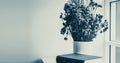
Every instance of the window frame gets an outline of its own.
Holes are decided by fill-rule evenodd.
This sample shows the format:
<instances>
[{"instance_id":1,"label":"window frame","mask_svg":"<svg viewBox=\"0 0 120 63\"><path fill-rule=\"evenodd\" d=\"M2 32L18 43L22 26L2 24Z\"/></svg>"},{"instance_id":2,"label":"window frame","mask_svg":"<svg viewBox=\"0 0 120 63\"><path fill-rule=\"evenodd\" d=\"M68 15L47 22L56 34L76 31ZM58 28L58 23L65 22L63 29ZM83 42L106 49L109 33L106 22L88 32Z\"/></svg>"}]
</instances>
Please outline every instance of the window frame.
<instances>
[{"instance_id":1,"label":"window frame","mask_svg":"<svg viewBox=\"0 0 120 63\"><path fill-rule=\"evenodd\" d=\"M112 39L115 39L115 33L117 32L115 30L116 28L115 28L115 19L114 18L116 17L112 17L114 20L111 19L111 14L112 14L111 8L112 9L112 3L116 3L116 2L120 1L120 0L117 1L116 0L104 0L105 3L104 4L105 4L105 18L107 18L108 21L109 21L109 31L107 33L105 33L105 63L116 63L116 47L120 47L120 41L117 40L112 40ZM115 8L116 9L116 5L115 4L113 8ZM111 26L111 23L112 23L113 27ZM114 12L116 14L116 11ZM110 9L108 10L108 8ZM113 33L111 34L111 33ZM113 15L112 16L113 16ZM114 21L114 22L113 21ZM113 35L112 35L113 34ZM112 37L112 38L111 38Z\"/></svg>"}]
</instances>

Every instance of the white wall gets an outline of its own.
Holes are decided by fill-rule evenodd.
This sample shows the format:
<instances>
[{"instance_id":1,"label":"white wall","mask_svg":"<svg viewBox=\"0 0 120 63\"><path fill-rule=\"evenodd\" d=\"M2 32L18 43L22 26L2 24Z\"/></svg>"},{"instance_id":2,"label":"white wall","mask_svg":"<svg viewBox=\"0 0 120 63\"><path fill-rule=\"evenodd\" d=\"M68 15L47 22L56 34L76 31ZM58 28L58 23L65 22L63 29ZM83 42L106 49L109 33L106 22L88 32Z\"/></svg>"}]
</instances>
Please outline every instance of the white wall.
<instances>
[{"instance_id":1,"label":"white wall","mask_svg":"<svg viewBox=\"0 0 120 63\"><path fill-rule=\"evenodd\" d=\"M31 46L31 50L33 50L33 52L31 53L35 54L35 56L36 58L41 56L46 63L52 61L56 62L55 61L55 56L58 55L68 53L72 53L72 48L73 50L72 44L73 46L72 41L69 37L69 40L68 41L64 41L63 38L65 37L60 34L60 30L62 26L62 22L60 18L59 17L59 16L63 9L63 6L65 2L65 0L42 0L41 2L41 0L37 2L35 1L36 2L33 7L30 24L30 36Z\"/></svg>"},{"instance_id":2,"label":"white wall","mask_svg":"<svg viewBox=\"0 0 120 63\"><path fill-rule=\"evenodd\" d=\"M28 39L29 35L28 33L29 21L29 1L25 0L0 0L0 63L22 63L26 62L27 63L29 58L29 44L30 44Z\"/></svg>"},{"instance_id":3,"label":"white wall","mask_svg":"<svg viewBox=\"0 0 120 63\"><path fill-rule=\"evenodd\" d=\"M0 0L0 63L28 63L41 57L46 59L46 57L52 57L58 54L63 53L68 53L72 52L72 40L71 42L67 41L64 41L62 35L58 34L60 33L61 23L62 21L58 18L63 7L64 1L60 0L23 0ZM57 2L59 3L56 3ZM55 58L54 59L55 61Z\"/></svg>"},{"instance_id":4,"label":"white wall","mask_svg":"<svg viewBox=\"0 0 120 63\"><path fill-rule=\"evenodd\" d=\"M44 61L46 63L51 63L49 62L55 63L55 59L56 55L64 54L68 53L72 53L73 45L71 37L70 37L68 41L64 41L63 38L65 36L60 35L60 29L62 26L62 22L60 18L59 20L59 16L63 8L65 1L66 0L0 0L0 63L11 63L9 62L16 63L26 63L40 58L41 57ZM99 56L104 56L104 46L103 35L99 35L95 41L94 42L95 45L93 51L94 51L93 54ZM103 0L99 0L99 3L103 4L104 3ZM102 11L99 12L102 12L104 15L103 10L103 8Z\"/></svg>"}]
</instances>

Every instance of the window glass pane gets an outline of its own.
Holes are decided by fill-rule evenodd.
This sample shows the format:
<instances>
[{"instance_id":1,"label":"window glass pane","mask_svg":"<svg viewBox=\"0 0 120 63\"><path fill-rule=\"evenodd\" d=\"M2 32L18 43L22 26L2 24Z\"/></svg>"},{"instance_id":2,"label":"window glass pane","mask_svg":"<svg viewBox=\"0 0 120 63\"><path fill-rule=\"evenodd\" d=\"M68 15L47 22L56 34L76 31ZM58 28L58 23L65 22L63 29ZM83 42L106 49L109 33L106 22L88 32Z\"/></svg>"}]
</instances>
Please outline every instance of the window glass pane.
<instances>
[{"instance_id":1,"label":"window glass pane","mask_svg":"<svg viewBox=\"0 0 120 63\"><path fill-rule=\"evenodd\" d=\"M117 2L116 5L116 40L120 40L120 2Z\"/></svg>"},{"instance_id":2,"label":"window glass pane","mask_svg":"<svg viewBox=\"0 0 120 63\"><path fill-rule=\"evenodd\" d=\"M120 41L120 1L116 2L112 2L111 5L111 19L110 17L111 21L111 40Z\"/></svg>"},{"instance_id":3,"label":"window glass pane","mask_svg":"<svg viewBox=\"0 0 120 63\"><path fill-rule=\"evenodd\" d=\"M116 47L116 63L120 63L120 47Z\"/></svg>"}]
</instances>

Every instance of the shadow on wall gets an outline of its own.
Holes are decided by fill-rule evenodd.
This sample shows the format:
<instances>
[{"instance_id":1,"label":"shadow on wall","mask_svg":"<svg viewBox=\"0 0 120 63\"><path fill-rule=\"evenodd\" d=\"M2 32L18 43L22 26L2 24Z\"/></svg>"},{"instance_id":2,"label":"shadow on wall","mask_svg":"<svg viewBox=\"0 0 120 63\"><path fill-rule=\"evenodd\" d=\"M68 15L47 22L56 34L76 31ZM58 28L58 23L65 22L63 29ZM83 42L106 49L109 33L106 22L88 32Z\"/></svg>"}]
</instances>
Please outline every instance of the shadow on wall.
<instances>
[{"instance_id":1,"label":"shadow on wall","mask_svg":"<svg viewBox=\"0 0 120 63\"><path fill-rule=\"evenodd\" d=\"M42 59L37 59L39 60L36 60L30 63L44 63Z\"/></svg>"}]
</instances>

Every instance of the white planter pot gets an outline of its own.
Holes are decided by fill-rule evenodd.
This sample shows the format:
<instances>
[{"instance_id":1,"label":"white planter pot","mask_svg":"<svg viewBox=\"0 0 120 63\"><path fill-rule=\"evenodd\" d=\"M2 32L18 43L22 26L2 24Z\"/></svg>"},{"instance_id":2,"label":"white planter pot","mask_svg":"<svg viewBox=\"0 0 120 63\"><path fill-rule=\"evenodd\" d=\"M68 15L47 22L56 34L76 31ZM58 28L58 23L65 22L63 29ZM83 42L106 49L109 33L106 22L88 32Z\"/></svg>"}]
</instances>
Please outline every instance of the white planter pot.
<instances>
[{"instance_id":1,"label":"white planter pot","mask_svg":"<svg viewBox=\"0 0 120 63\"><path fill-rule=\"evenodd\" d=\"M93 42L82 42L74 41L73 44L73 51L74 53L87 54L92 55L93 51Z\"/></svg>"}]
</instances>

